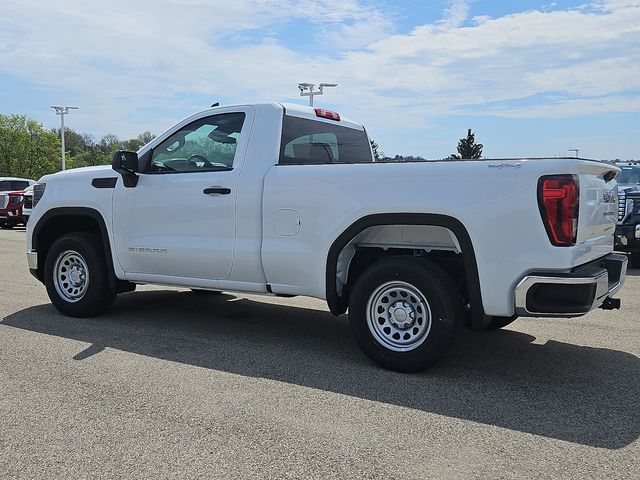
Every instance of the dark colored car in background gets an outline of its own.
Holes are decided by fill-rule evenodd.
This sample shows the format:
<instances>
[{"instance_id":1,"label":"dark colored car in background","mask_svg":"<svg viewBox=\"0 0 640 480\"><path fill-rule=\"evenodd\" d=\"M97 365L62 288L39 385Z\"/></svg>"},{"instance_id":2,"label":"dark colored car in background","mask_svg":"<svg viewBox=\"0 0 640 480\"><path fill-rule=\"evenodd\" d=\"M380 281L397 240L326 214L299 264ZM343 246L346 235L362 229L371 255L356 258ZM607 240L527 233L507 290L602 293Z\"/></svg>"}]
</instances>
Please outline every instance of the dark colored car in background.
<instances>
[{"instance_id":1,"label":"dark colored car in background","mask_svg":"<svg viewBox=\"0 0 640 480\"><path fill-rule=\"evenodd\" d=\"M616 165L622 170L620 174L617 178L618 186L618 222L615 233L615 250L630 253L630 265L635 268L640 268L640 162L631 161L633 162L616 162Z\"/></svg>"}]
</instances>

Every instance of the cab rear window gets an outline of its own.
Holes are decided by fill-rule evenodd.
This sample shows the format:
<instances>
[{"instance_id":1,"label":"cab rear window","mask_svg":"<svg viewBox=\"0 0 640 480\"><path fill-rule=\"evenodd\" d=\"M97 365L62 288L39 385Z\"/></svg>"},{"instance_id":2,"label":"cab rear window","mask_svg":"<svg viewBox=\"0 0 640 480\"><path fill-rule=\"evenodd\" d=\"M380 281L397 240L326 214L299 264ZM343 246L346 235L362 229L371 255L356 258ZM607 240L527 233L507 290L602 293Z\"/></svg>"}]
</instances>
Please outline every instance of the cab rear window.
<instances>
[{"instance_id":1,"label":"cab rear window","mask_svg":"<svg viewBox=\"0 0 640 480\"><path fill-rule=\"evenodd\" d=\"M355 129L329 123L285 115L283 121L283 128L279 164L284 165L324 164L339 163L368 163L373 162L369 141L365 131Z\"/></svg>"},{"instance_id":2,"label":"cab rear window","mask_svg":"<svg viewBox=\"0 0 640 480\"><path fill-rule=\"evenodd\" d=\"M29 181L11 180L0 180L0 191L14 191L23 190L29 186Z\"/></svg>"}]
</instances>

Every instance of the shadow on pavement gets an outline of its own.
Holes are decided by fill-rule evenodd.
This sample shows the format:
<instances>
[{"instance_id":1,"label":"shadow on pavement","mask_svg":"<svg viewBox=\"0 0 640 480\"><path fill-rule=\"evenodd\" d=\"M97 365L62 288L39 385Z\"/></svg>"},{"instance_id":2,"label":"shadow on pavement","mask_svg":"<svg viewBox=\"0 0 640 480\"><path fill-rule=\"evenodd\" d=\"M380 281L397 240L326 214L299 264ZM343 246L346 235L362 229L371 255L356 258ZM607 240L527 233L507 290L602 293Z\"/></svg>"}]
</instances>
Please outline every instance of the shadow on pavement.
<instances>
[{"instance_id":1,"label":"shadow on pavement","mask_svg":"<svg viewBox=\"0 0 640 480\"><path fill-rule=\"evenodd\" d=\"M601 348L584 347L553 341L541 345L532 343L535 337L509 330L475 333L462 330L447 356L435 368L418 375L400 374L383 370L370 363L351 339L345 315L337 318L327 312L252 301L227 295L207 296L175 291L154 291L121 294L108 313L95 319L75 319L62 316L50 305L34 306L6 317L1 323L9 326L91 343L89 348L76 354L72 360L82 361L107 347L177 362L248 376L266 378L496 426L556 439L610 449L623 448L640 437L640 360L632 354Z\"/></svg>"}]
</instances>

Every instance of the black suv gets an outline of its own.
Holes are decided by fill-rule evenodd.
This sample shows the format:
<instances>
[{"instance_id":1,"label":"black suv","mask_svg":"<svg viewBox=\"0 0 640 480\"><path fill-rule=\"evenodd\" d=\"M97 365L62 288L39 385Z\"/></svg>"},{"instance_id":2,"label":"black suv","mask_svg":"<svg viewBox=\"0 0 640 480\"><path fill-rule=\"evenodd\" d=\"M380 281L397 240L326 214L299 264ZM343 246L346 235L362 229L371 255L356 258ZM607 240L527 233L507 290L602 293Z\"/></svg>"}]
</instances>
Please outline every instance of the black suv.
<instances>
[{"instance_id":1,"label":"black suv","mask_svg":"<svg viewBox=\"0 0 640 480\"><path fill-rule=\"evenodd\" d=\"M615 231L615 249L620 251L629 252L631 266L635 268L640 268L640 162L634 161L629 162L616 162L616 165L622 170L621 174L617 177L618 187L618 224Z\"/></svg>"}]
</instances>

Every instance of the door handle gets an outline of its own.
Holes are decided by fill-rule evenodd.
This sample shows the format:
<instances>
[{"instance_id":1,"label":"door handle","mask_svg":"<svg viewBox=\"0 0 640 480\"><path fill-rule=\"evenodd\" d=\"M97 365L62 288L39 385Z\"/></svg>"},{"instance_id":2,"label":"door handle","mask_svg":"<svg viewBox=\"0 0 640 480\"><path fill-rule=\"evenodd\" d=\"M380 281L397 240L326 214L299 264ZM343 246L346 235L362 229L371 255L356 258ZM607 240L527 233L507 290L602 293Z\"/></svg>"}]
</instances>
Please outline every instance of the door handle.
<instances>
[{"instance_id":1,"label":"door handle","mask_svg":"<svg viewBox=\"0 0 640 480\"><path fill-rule=\"evenodd\" d=\"M226 195L231 193L231 189L223 187L216 186L214 187L210 187L206 188L203 190L203 194L207 195L214 194Z\"/></svg>"}]
</instances>

